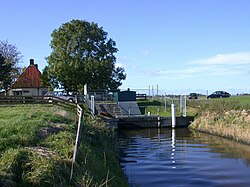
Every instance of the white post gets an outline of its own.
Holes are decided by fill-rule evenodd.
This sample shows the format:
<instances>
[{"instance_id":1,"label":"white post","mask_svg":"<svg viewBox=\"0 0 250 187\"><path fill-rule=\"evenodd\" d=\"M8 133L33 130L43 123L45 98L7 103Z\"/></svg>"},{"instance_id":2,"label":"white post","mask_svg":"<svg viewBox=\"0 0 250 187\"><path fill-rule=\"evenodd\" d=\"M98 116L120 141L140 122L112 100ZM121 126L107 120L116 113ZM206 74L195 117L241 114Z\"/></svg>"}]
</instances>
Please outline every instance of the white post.
<instances>
[{"instance_id":1,"label":"white post","mask_svg":"<svg viewBox=\"0 0 250 187\"><path fill-rule=\"evenodd\" d=\"M171 106L172 118L172 128L175 128L176 124L176 108L174 104L172 102Z\"/></svg>"},{"instance_id":2,"label":"white post","mask_svg":"<svg viewBox=\"0 0 250 187\"><path fill-rule=\"evenodd\" d=\"M157 122L158 125L158 129L161 125L161 119L159 115L157 118L158 124Z\"/></svg>"},{"instance_id":3,"label":"white post","mask_svg":"<svg viewBox=\"0 0 250 187\"><path fill-rule=\"evenodd\" d=\"M152 100L153 102L154 92L154 88L152 84Z\"/></svg>"},{"instance_id":4,"label":"white post","mask_svg":"<svg viewBox=\"0 0 250 187\"><path fill-rule=\"evenodd\" d=\"M84 87L84 96L88 95L87 94L87 84L85 84Z\"/></svg>"},{"instance_id":5,"label":"white post","mask_svg":"<svg viewBox=\"0 0 250 187\"><path fill-rule=\"evenodd\" d=\"M94 95L92 95L91 98L91 110L94 117L95 114L95 106Z\"/></svg>"},{"instance_id":6,"label":"white post","mask_svg":"<svg viewBox=\"0 0 250 187\"><path fill-rule=\"evenodd\" d=\"M157 86L157 97L159 95L158 90L158 83Z\"/></svg>"},{"instance_id":7,"label":"white post","mask_svg":"<svg viewBox=\"0 0 250 187\"><path fill-rule=\"evenodd\" d=\"M165 94L165 113L166 111L167 106L166 105L167 105L166 98L166 92Z\"/></svg>"}]
</instances>

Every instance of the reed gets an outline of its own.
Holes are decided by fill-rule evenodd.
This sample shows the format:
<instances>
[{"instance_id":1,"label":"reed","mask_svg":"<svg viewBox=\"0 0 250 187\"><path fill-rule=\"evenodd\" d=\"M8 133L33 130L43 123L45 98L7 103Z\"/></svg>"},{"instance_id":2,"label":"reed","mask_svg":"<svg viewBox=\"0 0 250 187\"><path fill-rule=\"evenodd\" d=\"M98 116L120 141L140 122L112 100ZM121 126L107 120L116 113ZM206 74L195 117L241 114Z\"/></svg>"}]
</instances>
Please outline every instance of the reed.
<instances>
[{"instance_id":1,"label":"reed","mask_svg":"<svg viewBox=\"0 0 250 187\"><path fill-rule=\"evenodd\" d=\"M215 101L199 104L199 110L197 110L197 116L192 124L189 128L209 133L238 141L243 143L250 144L250 112L249 108L244 105L236 100L213 100Z\"/></svg>"}]
</instances>

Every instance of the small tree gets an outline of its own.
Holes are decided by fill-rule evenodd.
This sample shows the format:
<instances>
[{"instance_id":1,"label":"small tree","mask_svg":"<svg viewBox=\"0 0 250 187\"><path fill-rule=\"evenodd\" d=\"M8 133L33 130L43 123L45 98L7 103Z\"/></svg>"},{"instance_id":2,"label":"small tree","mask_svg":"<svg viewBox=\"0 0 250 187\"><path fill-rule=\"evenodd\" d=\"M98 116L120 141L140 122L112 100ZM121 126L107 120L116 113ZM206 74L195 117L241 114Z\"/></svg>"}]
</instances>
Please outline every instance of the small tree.
<instances>
[{"instance_id":1,"label":"small tree","mask_svg":"<svg viewBox=\"0 0 250 187\"><path fill-rule=\"evenodd\" d=\"M7 63L6 62L4 57L0 54L0 90L3 89L7 90L9 88L11 81L11 65Z\"/></svg>"},{"instance_id":2,"label":"small tree","mask_svg":"<svg viewBox=\"0 0 250 187\"><path fill-rule=\"evenodd\" d=\"M4 59L4 61L1 62L1 68L0 72L1 72L0 76L1 88L7 90L11 85L18 77L20 74L20 69L18 65L20 62L22 58L20 51L18 51L17 47L13 45L8 43L8 41L0 41L0 53L2 60Z\"/></svg>"},{"instance_id":3,"label":"small tree","mask_svg":"<svg viewBox=\"0 0 250 187\"><path fill-rule=\"evenodd\" d=\"M83 85L88 84L89 89L107 89L105 88L117 89L121 85L121 81L125 79L126 75L123 68L115 68L115 63L116 59L114 55L118 50L115 46L115 42L111 39L107 39L107 33L95 23L90 23L86 21L77 20L73 20L64 24L58 29L53 31L51 44L52 52L47 58L48 66L45 70L44 74L47 74L50 83L55 87L60 85L67 91L82 91Z\"/></svg>"}]
</instances>

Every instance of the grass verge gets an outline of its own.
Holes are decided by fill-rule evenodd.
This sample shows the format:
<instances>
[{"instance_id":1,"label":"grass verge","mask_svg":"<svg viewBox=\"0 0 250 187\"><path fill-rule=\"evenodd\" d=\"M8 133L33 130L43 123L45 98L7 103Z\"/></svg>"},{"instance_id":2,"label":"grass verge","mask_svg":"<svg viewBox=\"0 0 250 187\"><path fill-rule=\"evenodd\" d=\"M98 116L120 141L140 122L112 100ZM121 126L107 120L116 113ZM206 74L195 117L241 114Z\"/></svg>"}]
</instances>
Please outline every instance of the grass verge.
<instances>
[{"instance_id":1,"label":"grass verge","mask_svg":"<svg viewBox=\"0 0 250 187\"><path fill-rule=\"evenodd\" d=\"M77 162L76 163L72 181L70 183L70 172L76 132L76 122L75 109L65 109L58 106L46 105L19 105L14 107L0 107L0 186L21 186L19 187L47 186L127 186L127 182L119 165L114 138L114 132L106 128L104 124L91 119L86 115L82 136L82 140L80 144Z\"/></svg>"}]
</instances>

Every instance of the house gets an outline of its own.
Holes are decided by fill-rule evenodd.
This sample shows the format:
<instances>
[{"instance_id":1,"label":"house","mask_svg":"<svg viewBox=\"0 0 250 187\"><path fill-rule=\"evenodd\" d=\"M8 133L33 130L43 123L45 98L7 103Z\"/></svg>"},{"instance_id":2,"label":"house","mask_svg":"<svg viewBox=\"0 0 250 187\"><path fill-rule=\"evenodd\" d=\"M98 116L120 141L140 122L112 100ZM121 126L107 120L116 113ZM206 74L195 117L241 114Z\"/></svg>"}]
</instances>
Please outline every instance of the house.
<instances>
[{"instance_id":1,"label":"house","mask_svg":"<svg viewBox=\"0 0 250 187\"><path fill-rule=\"evenodd\" d=\"M17 80L14 82L9 91L9 95L14 96L42 96L46 94L48 90L48 88L44 86L43 85L41 79L41 73L38 68L38 65L34 63L34 59L30 59L30 64Z\"/></svg>"}]
</instances>

